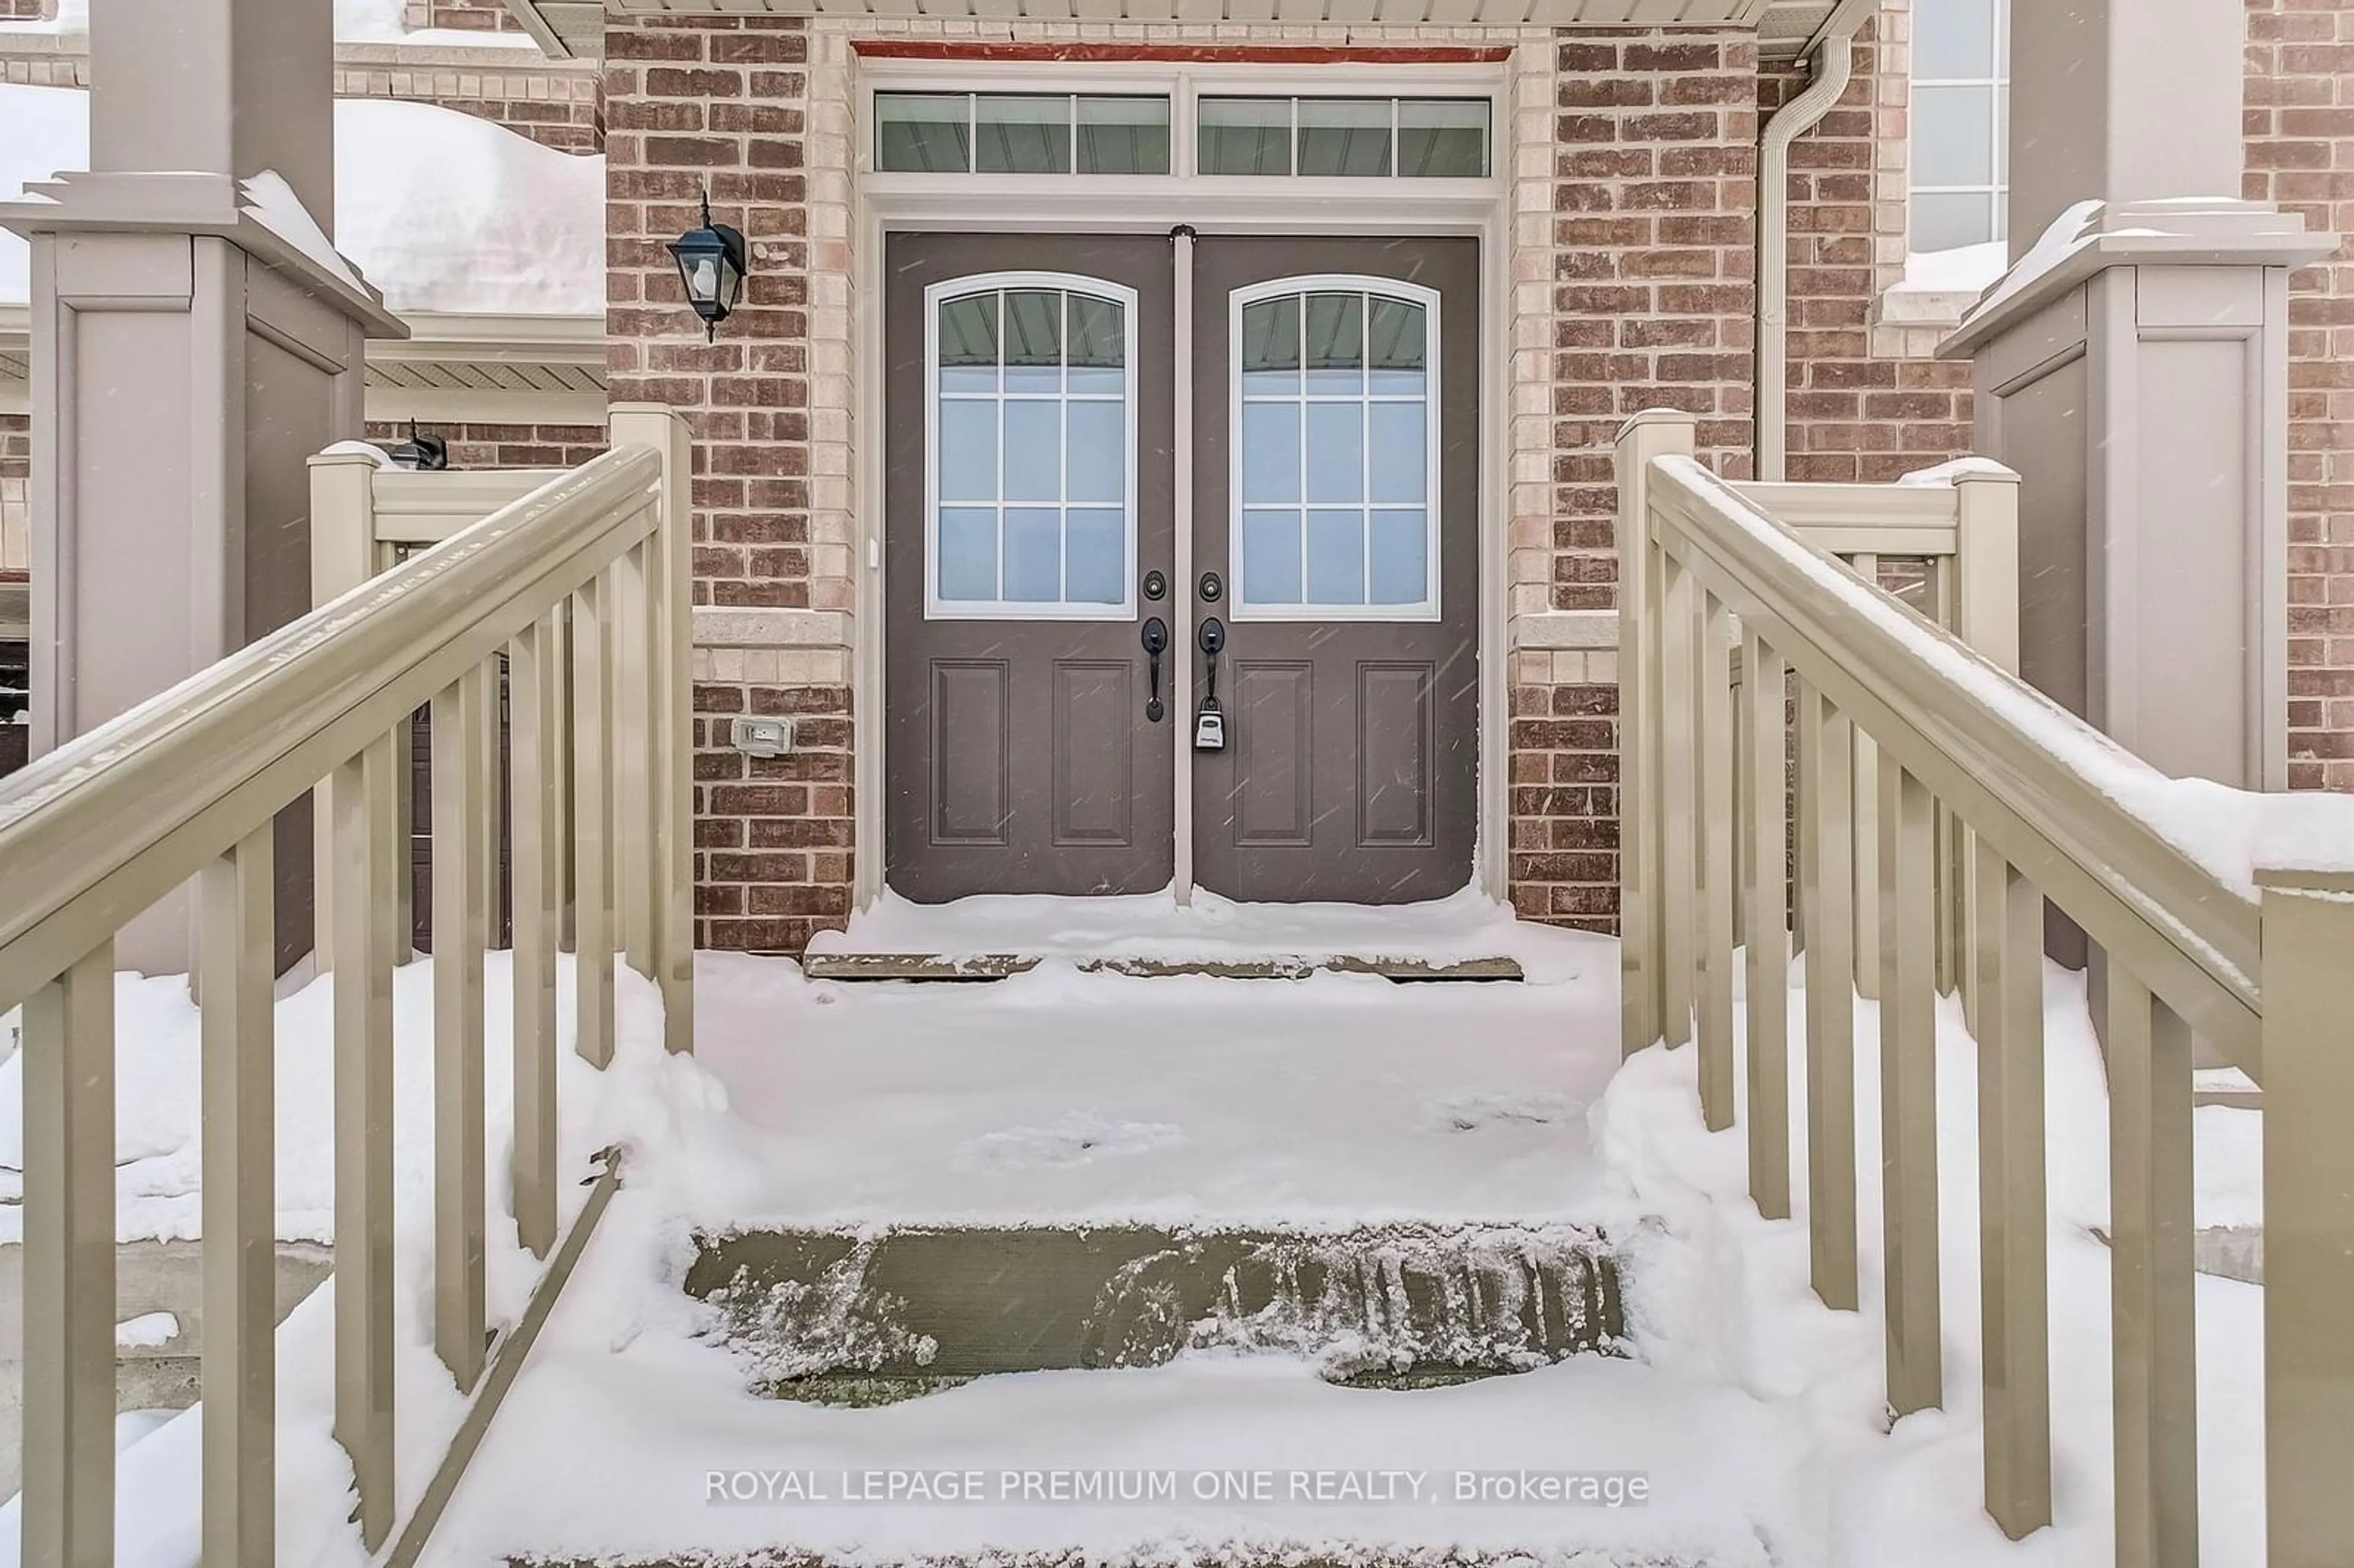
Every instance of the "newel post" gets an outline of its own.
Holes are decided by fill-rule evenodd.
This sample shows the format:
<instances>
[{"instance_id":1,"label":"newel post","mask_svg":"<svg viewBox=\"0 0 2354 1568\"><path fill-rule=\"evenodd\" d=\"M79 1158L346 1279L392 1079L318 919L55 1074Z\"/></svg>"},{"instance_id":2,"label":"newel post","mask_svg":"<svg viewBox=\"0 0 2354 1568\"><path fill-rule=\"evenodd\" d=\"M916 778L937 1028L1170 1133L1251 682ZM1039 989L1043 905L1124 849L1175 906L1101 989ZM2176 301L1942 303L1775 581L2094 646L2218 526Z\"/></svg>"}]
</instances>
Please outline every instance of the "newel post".
<instances>
[{"instance_id":1,"label":"newel post","mask_svg":"<svg viewBox=\"0 0 2354 1568\"><path fill-rule=\"evenodd\" d=\"M1619 786L1623 1049L1630 1055L1661 1038L1665 1012L1661 948L1664 913L1656 803L1659 784L1662 604L1649 509L1649 471L1656 458L1692 455L1696 449L1696 421L1690 414L1650 408L1637 414L1623 426L1614 449L1617 495L1620 746Z\"/></svg>"},{"instance_id":2,"label":"newel post","mask_svg":"<svg viewBox=\"0 0 2354 1568\"><path fill-rule=\"evenodd\" d=\"M647 594L652 679L650 720L654 874L649 887L653 976L663 996L667 1047L674 1052L693 1050L693 767L691 495L692 440L685 419L665 404L615 404L610 416L614 448L647 447L660 454L663 467L655 538L648 553Z\"/></svg>"},{"instance_id":3,"label":"newel post","mask_svg":"<svg viewBox=\"0 0 2354 1568\"><path fill-rule=\"evenodd\" d=\"M374 483L380 463L366 453L345 450L316 454L308 460L311 501L312 607L323 606L371 579L378 571ZM332 776L313 789L314 908L314 969L322 975L334 969L332 889L336 849L326 825L334 821ZM407 926L403 926L400 950L406 952Z\"/></svg>"},{"instance_id":4,"label":"newel post","mask_svg":"<svg viewBox=\"0 0 2354 1568\"><path fill-rule=\"evenodd\" d=\"M2318 1568L2343 1562L2354 1524L2354 1337L2348 1334L2348 1303L2354 1300L2354 872L2265 869L2256 874L2262 892L2262 1080L2264 1110L2264 1381L2268 1562L2270 1568Z\"/></svg>"}]
</instances>

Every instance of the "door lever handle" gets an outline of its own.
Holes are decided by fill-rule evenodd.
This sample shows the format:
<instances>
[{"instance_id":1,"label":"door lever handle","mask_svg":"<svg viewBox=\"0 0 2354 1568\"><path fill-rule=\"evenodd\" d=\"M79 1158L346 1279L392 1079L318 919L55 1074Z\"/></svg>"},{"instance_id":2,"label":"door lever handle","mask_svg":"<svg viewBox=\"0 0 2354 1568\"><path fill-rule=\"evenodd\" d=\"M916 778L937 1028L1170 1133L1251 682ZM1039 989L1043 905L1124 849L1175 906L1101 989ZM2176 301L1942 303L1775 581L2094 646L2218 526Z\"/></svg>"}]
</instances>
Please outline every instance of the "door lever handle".
<instances>
[{"instance_id":1,"label":"door lever handle","mask_svg":"<svg viewBox=\"0 0 2354 1568\"><path fill-rule=\"evenodd\" d=\"M1153 616L1142 625L1140 641L1149 657L1149 697L1145 711L1149 722L1157 724L1164 718L1166 710L1161 693L1162 657L1170 644L1170 630L1162 619Z\"/></svg>"}]
</instances>

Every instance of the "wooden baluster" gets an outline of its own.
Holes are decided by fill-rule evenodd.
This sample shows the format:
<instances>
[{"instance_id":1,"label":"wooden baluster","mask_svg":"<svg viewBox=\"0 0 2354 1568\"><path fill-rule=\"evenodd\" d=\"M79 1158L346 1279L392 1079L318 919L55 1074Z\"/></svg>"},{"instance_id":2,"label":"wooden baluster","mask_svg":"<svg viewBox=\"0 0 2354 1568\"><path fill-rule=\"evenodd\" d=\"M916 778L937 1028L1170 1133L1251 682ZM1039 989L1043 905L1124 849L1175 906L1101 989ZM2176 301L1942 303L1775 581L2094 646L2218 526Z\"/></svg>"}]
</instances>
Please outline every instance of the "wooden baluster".
<instances>
[{"instance_id":1,"label":"wooden baluster","mask_svg":"<svg viewBox=\"0 0 2354 1568\"><path fill-rule=\"evenodd\" d=\"M613 885L612 682L610 596L607 580L601 577L578 589L572 598L574 778L576 987L577 1052L599 1069L609 1065L614 1050L614 984L615 916Z\"/></svg>"},{"instance_id":2,"label":"wooden baluster","mask_svg":"<svg viewBox=\"0 0 2354 1568\"><path fill-rule=\"evenodd\" d=\"M1762 1216L1786 1219L1791 1213L1787 1059L1789 936L1786 922L1787 821L1786 663L1778 652L1752 632L1745 637L1743 657L1749 821L1744 874L1749 919L1746 948L1747 1088L1750 1191Z\"/></svg>"},{"instance_id":3,"label":"wooden baluster","mask_svg":"<svg viewBox=\"0 0 2354 1568\"><path fill-rule=\"evenodd\" d=\"M1691 1042L1697 960L1695 939L1698 918L1698 668L1696 641L1700 629L1698 584L1679 561L1662 552L1659 556L1664 595L1661 620L1660 771L1656 796L1662 836L1659 945L1664 1003L1661 1035L1671 1049Z\"/></svg>"},{"instance_id":4,"label":"wooden baluster","mask_svg":"<svg viewBox=\"0 0 2354 1568\"><path fill-rule=\"evenodd\" d=\"M561 770L557 719L562 646L556 618L551 612L525 630L510 647L513 776L514 1136L511 1173L519 1242L545 1259L556 1239L557 1165L557 954L560 933Z\"/></svg>"},{"instance_id":5,"label":"wooden baluster","mask_svg":"<svg viewBox=\"0 0 2354 1568\"><path fill-rule=\"evenodd\" d=\"M2343 1563L2354 1530L2354 1362L2349 1361L2349 1303L2354 1301L2354 1139L2348 1135L2347 1113L2354 1101L2354 874L2264 869L2256 877L2262 890L2264 1287L2264 1402L2268 1562L2272 1568L2309 1568Z\"/></svg>"},{"instance_id":6,"label":"wooden baluster","mask_svg":"<svg viewBox=\"0 0 2354 1568\"><path fill-rule=\"evenodd\" d=\"M32 994L23 1012L23 1432L22 1562L38 1568L105 1568L114 1558L115 1402L115 1068L113 944L110 938Z\"/></svg>"},{"instance_id":7,"label":"wooden baluster","mask_svg":"<svg viewBox=\"0 0 2354 1568\"><path fill-rule=\"evenodd\" d=\"M1882 923L1879 906L1881 881L1876 866L1880 842L1877 817L1880 802L1878 748L1870 736L1850 726L1855 779L1850 799L1854 814L1853 877L1853 907L1854 980L1856 991L1866 1001L1880 997ZM1879 556L1872 553L1860 553L1850 558L1854 571L1867 582L1878 585Z\"/></svg>"},{"instance_id":8,"label":"wooden baluster","mask_svg":"<svg viewBox=\"0 0 2354 1568\"><path fill-rule=\"evenodd\" d=\"M1979 976L1978 1119L1983 1372L1985 1383L1984 1470L1986 1509L2005 1533L2017 1540L2052 1520L2044 1086L2042 1024L2043 901L2039 892L1992 848L1979 842L1976 876Z\"/></svg>"},{"instance_id":9,"label":"wooden baluster","mask_svg":"<svg viewBox=\"0 0 2354 1568\"><path fill-rule=\"evenodd\" d=\"M1651 468L1659 457L1692 454L1697 422L1690 416L1651 409L1628 419L1617 437L1615 458L1618 501L1617 536L1620 547L1621 876L1622 1050L1631 1054L1660 1039L1663 1015L1659 834L1656 801L1660 768L1659 741L1663 601L1649 499Z\"/></svg>"},{"instance_id":10,"label":"wooden baluster","mask_svg":"<svg viewBox=\"0 0 2354 1568\"><path fill-rule=\"evenodd\" d=\"M643 542L617 560L608 577L613 658L608 668L613 726L613 832L612 866L618 916L615 937L631 968L651 979L653 971L652 764L654 744L649 688L652 632Z\"/></svg>"},{"instance_id":11,"label":"wooden baluster","mask_svg":"<svg viewBox=\"0 0 2354 1568\"><path fill-rule=\"evenodd\" d=\"M489 683L487 667L478 664L431 700L434 976L434 1343L461 1390L470 1390L481 1374L484 1352L483 955L488 924L483 874L484 718Z\"/></svg>"},{"instance_id":12,"label":"wooden baluster","mask_svg":"<svg viewBox=\"0 0 2354 1568\"><path fill-rule=\"evenodd\" d=\"M2111 1097L2110 1128L2113 1382L2116 1568L2196 1568L2198 1558L2196 1343L2194 1322L2193 1052L2190 1031L2132 975L2114 962L2107 965L2105 1035Z\"/></svg>"},{"instance_id":13,"label":"wooden baluster","mask_svg":"<svg viewBox=\"0 0 2354 1568\"><path fill-rule=\"evenodd\" d=\"M199 956L204 979L201 1017L202 1203L202 1554L204 1562L239 1568L274 1562L275 1457L274 918L273 833L266 824L201 874Z\"/></svg>"},{"instance_id":14,"label":"wooden baluster","mask_svg":"<svg viewBox=\"0 0 2354 1568\"><path fill-rule=\"evenodd\" d=\"M1802 683L1798 702L1799 835L1800 898L1805 932L1808 1086L1808 1151L1812 1285L1826 1306L1852 1311L1859 1306L1858 1279L1854 1079L1853 892L1852 725L1819 692Z\"/></svg>"},{"instance_id":15,"label":"wooden baluster","mask_svg":"<svg viewBox=\"0 0 2354 1568\"><path fill-rule=\"evenodd\" d=\"M577 950L577 927L575 765L577 740L573 720L577 663L571 601L568 598L556 605L552 618L556 626L553 648L557 669L557 701L552 726L557 753L565 761L557 772L553 834L557 849L558 948L565 952Z\"/></svg>"},{"instance_id":16,"label":"wooden baluster","mask_svg":"<svg viewBox=\"0 0 2354 1568\"><path fill-rule=\"evenodd\" d=\"M1880 761L1879 854L1882 983L1880 990L1885 1316L1888 1403L1899 1416L1942 1404L1936 1068L1935 818L1927 788L1885 756Z\"/></svg>"},{"instance_id":17,"label":"wooden baluster","mask_svg":"<svg viewBox=\"0 0 2354 1568\"><path fill-rule=\"evenodd\" d=\"M2019 604L2020 579L2018 537L2019 477L2005 471L1967 473L1956 482L1956 547L1954 561L1954 627L1962 641L1998 667L2014 675L2020 670ZM1964 828L1958 831L1961 903L1959 972L1966 1021L1974 1033L1979 1029L1978 983L1986 965L1970 948L1982 927L1976 905L1980 886L1974 869L1981 863L1973 834Z\"/></svg>"},{"instance_id":18,"label":"wooden baluster","mask_svg":"<svg viewBox=\"0 0 2354 1568\"><path fill-rule=\"evenodd\" d=\"M333 832L338 867L332 917L338 961L333 1004L335 1040L334 1121L335 1435L351 1458L359 1497L358 1518L364 1543L371 1552L386 1542L394 1512L393 1029L391 980L396 934L395 789L408 758L395 757L395 730L371 743L334 774Z\"/></svg>"},{"instance_id":19,"label":"wooden baluster","mask_svg":"<svg viewBox=\"0 0 2354 1568\"><path fill-rule=\"evenodd\" d=\"M1735 1114L1733 926L1734 874L1732 791L1734 749L1731 705L1730 620L1722 603L1704 590L1698 595L1695 714L1697 717L1702 863L1698 990L1699 1086L1704 1123L1712 1131L1733 1127Z\"/></svg>"}]
</instances>

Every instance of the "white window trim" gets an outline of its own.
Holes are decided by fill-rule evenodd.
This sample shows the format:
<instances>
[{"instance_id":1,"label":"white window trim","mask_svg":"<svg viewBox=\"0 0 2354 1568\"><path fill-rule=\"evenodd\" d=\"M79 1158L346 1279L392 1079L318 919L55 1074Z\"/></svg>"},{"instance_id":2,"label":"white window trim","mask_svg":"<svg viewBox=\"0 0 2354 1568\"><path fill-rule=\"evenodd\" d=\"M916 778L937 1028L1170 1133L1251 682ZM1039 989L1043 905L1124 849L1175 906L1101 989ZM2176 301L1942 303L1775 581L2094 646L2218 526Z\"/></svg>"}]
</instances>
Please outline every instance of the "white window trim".
<instances>
[{"instance_id":1,"label":"white window trim","mask_svg":"<svg viewBox=\"0 0 2354 1568\"><path fill-rule=\"evenodd\" d=\"M1139 510L1138 467L1138 294L1132 288L1095 277L1051 271L1013 270L976 274L934 283L925 290L925 602L927 620L1125 621L1137 615ZM939 316L942 304L969 295L1022 289L1052 289L1118 303L1123 312L1124 577L1121 599L1116 602L946 600L939 595ZM999 402L998 490L1000 585L1002 590L1003 550L1003 402ZM1063 489L1067 493L1069 460L1066 417ZM1066 514L1073 504L1066 500L1052 503Z\"/></svg>"},{"instance_id":2,"label":"white window trim","mask_svg":"<svg viewBox=\"0 0 2354 1568\"><path fill-rule=\"evenodd\" d=\"M1229 296L1228 567L1232 588L1228 597L1231 619L1238 623L1435 622L1442 619L1440 449L1441 300L1437 291L1397 280L1369 275L1318 273L1271 280L1235 290ZM1267 299L1322 291L1361 293L1416 304L1426 311L1425 597L1421 601L1381 605L1253 604L1248 594L1243 544L1243 316L1246 306ZM1310 511L1303 482L1300 502L1303 560L1302 595L1306 595L1305 556ZM1358 506L1366 522L1367 548L1370 552L1370 514L1375 509L1369 499ZM1304 453L1308 432L1303 414L1300 435Z\"/></svg>"}]
</instances>

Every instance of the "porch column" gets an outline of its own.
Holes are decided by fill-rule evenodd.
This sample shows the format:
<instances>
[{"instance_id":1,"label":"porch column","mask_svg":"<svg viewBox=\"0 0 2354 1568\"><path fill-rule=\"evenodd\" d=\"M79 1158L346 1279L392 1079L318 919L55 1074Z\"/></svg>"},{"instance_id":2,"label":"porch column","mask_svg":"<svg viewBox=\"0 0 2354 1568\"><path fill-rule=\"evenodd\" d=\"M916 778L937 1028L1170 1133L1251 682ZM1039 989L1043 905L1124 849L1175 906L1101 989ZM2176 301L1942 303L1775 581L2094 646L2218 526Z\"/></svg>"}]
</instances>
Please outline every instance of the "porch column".
<instances>
[{"instance_id":1,"label":"porch column","mask_svg":"<svg viewBox=\"0 0 2354 1568\"><path fill-rule=\"evenodd\" d=\"M313 0L96 0L91 11L91 165L0 207L0 223L32 241L32 751L38 756L98 726L310 609L307 456L361 429L365 339L407 334L334 246L333 7ZM309 947L309 808L302 804L279 819L281 967ZM117 948L123 966L166 973L192 968L186 898L175 897L125 933Z\"/></svg>"},{"instance_id":2,"label":"porch column","mask_svg":"<svg viewBox=\"0 0 2354 1568\"><path fill-rule=\"evenodd\" d=\"M2244 11L2236 0L2079 0L2012 8L2010 270L1940 352L1974 362L1977 450L2020 471L2020 664L2024 677L2165 771L2253 789L2286 786L2286 310L2290 270L2325 256L2336 242L2268 203L2242 200Z\"/></svg>"}]
</instances>

